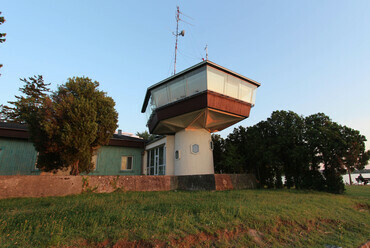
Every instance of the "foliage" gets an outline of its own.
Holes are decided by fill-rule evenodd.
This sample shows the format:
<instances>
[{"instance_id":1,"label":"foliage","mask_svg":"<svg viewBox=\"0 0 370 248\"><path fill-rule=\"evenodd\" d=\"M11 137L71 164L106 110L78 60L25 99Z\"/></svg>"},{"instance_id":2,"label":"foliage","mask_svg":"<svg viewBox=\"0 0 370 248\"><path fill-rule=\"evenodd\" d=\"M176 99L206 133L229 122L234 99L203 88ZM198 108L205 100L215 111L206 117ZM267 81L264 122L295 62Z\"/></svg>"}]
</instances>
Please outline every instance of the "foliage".
<instances>
[{"instance_id":1,"label":"foliage","mask_svg":"<svg viewBox=\"0 0 370 248\"><path fill-rule=\"evenodd\" d=\"M369 186L350 186L344 195L338 196L315 192L284 190L245 190L206 192L119 192L108 194L98 194L94 193L62 197L4 199L0 201L0 247L114 247L120 241L132 241L126 247L137 247L141 245L147 247L324 247L328 245L344 247L358 247L370 237ZM264 244L258 243L248 234L249 227L261 234L261 240ZM211 237L208 241L205 237Z\"/></svg>"},{"instance_id":2,"label":"foliage","mask_svg":"<svg viewBox=\"0 0 370 248\"><path fill-rule=\"evenodd\" d=\"M220 174L224 173L228 173L225 171L225 167L223 162L224 158L224 154L225 150L224 145L225 141L224 140L220 135L216 134L212 134L211 136L213 144L213 151L214 167L215 173L220 173Z\"/></svg>"},{"instance_id":3,"label":"foliage","mask_svg":"<svg viewBox=\"0 0 370 248\"><path fill-rule=\"evenodd\" d=\"M344 156L342 157L340 162L347 171L349 175L350 184L352 184L351 178L351 174L355 169L360 170L364 169L370 157L370 150L365 151L365 145L366 137L360 134L360 132L345 126L341 129L342 136L346 145L346 149L344 151Z\"/></svg>"},{"instance_id":4,"label":"foliage","mask_svg":"<svg viewBox=\"0 0 370 248\"><path fill-rule=\"evenodd\" d=\"M366 138L357 131L333 122L329 117L322 113L315 114L305 118L291 111L274 111L266 121L262 121L251 127L245 128L241 126L229 134L223 145L224 156L215 157L215 165L221 166L218 171L224 170L233 173L255 173L262 187L272 187L279 188L283 187L282 176L286 177L283 184L288 188L292 187L308 189L323 190L335 193L342 193L344 189L341 175L346 172L364 168L369 159L369 151L365 151L365 144Z\"/></svg>"},{"instance_id":5,"label":"foliage","mask_svg":"<svg viewBox=\"0 0 370 248\"><path fill-rule=\"evenodd\" d=\"M76 175L82 172L90 172L93 168L91 161L92 156L100 146L107 143L117 127L117 121L118 115L114 108L115 104L112 98L108 97L105 92L97 90L99 83L86 77L77 77L71 78L63 85L59 86L56 91L51 92L44 82L41 76L21 80L26 84L20 90L25 96L16 96L17 101L9 103L15 107L2 106L1 117L7 121L27 123L30 136L30 138L39 154L37 165L42 171L54 171L60 169L71 169L70 173Z\"/></svg>"},{"instance_id":6,"label":"foliage","mask_svg":"<svg viewBox=\"0 0 370 248\"><path fill-rule=\"evenodd\" d=\"M47 97L50 92L49 86L50 84L45 83L42 76L40 74L39 76L29 77L27 80L26 78L20 79L25 85L18 90L24 95L22 96L15 96L16 101L8 101L9 104L13 105L13 107L5 106L1 105L0 120L10 122L26 123L31 123L36 124L38 121L35 114L43 105Z\"/></svg>"},{"instance_id":7,"label":"foliage","mask_svg":"<svg viewBox=\"0 0 370 248\"><path fill-rule=\"evenodd\" d=\"M136 136L138 136L142 138L146 141L151 141L153 140L158 136L154 134L151 134L147 131L146 130L142 132L136 132Z\"/></svg>"},{"instance_id":8,"label":"foliage","mask_svg":"<svg viewBox=\"0 0 370 248\"><path fill-rule=\"evenodd\" d=\"M6 42L4 41L7 39L3 38L6 36L6 33L0 33L0 43ZM0 21L0 25L2 25L5 21L4 17L2 16L0 16ZM4 65L0 64L0 68ZM0 15L1 15L2 12L0 12Z\"/></svg>"}]
</instances>

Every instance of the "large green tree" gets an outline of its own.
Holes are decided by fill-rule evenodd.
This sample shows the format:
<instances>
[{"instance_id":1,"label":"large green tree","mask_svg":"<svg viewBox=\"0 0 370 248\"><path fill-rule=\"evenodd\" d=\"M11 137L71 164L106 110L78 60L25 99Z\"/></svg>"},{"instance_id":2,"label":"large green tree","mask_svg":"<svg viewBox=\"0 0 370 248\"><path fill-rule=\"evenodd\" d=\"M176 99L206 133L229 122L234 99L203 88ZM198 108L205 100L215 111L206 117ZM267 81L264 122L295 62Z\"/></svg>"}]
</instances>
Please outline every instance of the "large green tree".
<instances>
[{"instance_id":1,"label":"large green tree","mask_svg":"<svg viewBox=\"0 0 370 248\"><path fill-rule=\"evenodd\" d=\"M269 139L271 139L268 149L273 154L271 163L282 166L282 170L285 176L285 183L288 188L295 186L295 187L300 188L303 178L304 172L306 169L305 145L303 140L304 124L303 118L297 114L291 111L274 111L268 119L266 125L269 130Z\"/></svg>"},{"instance_id":2,"label":"large green tree","mask_svg":"<svg viewBox=\"0 0 370 248\"><path fill-rule=\"evenodd\" d=\"M304 122L302 117L291 111L275 111L266 121L262 121L254 126L246 128L242 127L235 128L233 132L228 135L225 146L225 160L224 164L231 168L235 168L237 173L244 173L246 172L255 173L261 184L270 187L275 187L280 188L283 186L282 175L285 175L285 184L289 187L300 187L302 183L306 162L304 143L302 139Z\"/></svg>"},{"instance_id":3,"label":"large green tree","mask_svg":"<svg viewBox=\"0 0 370 248\"><path fill-rule=\"evenodd\" d=\"M345 172L341 164L341 157L343 157L345 149L346 149L344 140L342 134L341 135L342 126L337 123L332 121L329 117L322 113L314 114L305 118L305 140L308 150L310 166L314 168L322 168L325 181L325 189L330 192L337 193L342 193L344 190L344 186L341 175Z\"/></svg>"},{"instance_id":4,"label":"large green tree","mask_svg":"<svg viewBox=\"0 0 370 248\"><path fill-rule=\"evenodd\" d=\"M26 83L24 87L20 89L24 96L17 96L17 101L13 102L8 102L14 107L3 106L1 113L3 118L7 121L14 121L27 123L30 134L30 138L39 154L37 165L42 171L55 171L61 169L69 169L72 175L76 175L82 172L90 172L93 168L91 161L92 156L100 146L108 143L117 126L117 121L118 115L114 108L115 104L112 98L108 97L105 92L98 90L99 83L86 77L77 77L71 78L64 84L58 87L56 91L49 93L48 85L44 83L41 76L22 80Z\"/></svg>"},{"instance_id":5,"label":"large green tree","mask_svg":"<svg viewBox=\"0 0 370 248\"><path fill-rule=\"evenodd\" d=\"M364 168L369 160L370 156L370 151L366 151L365 148L366 137L360 134L359 130L355 130L344 125L341 130L343 139L345 145L343 153L344 154L341 158L341 165L347 170L349 177L351 186L352 184L351 174L355 169L360 170Z\"/></svg>"},{"instance_id":6,"label":"large green tree","mask_svg":"<svg viewBox=\"0 0 370 248\"><path fill-rule=\"evenodd\" d=\"M343 193L344 185L341 175L347 171L351 172L355 169L361 169L368 163L370 152L365 150L365 144L366 138L357 131L333 122L329 117L322 113L318 113L304 118L291 111L274 111L268 119L248 128L241 127L235 128L233 132L229 134L223 146L223 156L215 157L215 163L221 168L217 170L228 170L234 173L242 173L247 172L256 174L261 186L280 188L283 186L282 175L286 177L284 183L286 187L302 188L320 190L324 190L335 193Z\"/></svg>"},{"instance_id":7,"label":"large green tree","mask_svg":"<svg viewBox=\"0 0 370 248\"><path fill-rule=\"evenodd\" d=\"M225 172L230 173L245 173L245 148L244 144L246 143L245 136L246 129L240 125L239 128L234 130L233 132L229 134L224 143L224 154L223 158L224 162L224 167Z\"/></svg>"},{"instance_id":8,"label":"large green tree","mask_svg":"<svg viewBox=\"0 0 370 248\"><path fill-rule=\"evenodd\" d=\"M228 172L226 170L225 172L224 159L224 155L225 149L224 147L225 141L220 135L216 134L212 134L211 136L213 144L213 151L214 167L215 173L221 173L219 174L226 173Z\"/></svg>"},{"instance_id":9,"label":"large green tree","mask_svg":"<svg viewBox=\"0 0 370 248\"><path fill-rule=\"evenodd\" d=\"M50 92L49 85L44 82L42 75L30 77L27 80L26 78L20 79L25 85L18 90L24 95L15 96L16 100L7 102L13 106L6 106L0 105L1 109L0 114L0 120L9 122L26 123L35 123L39 120L36 119L37 117L36 113L43 107L45 100Z\"/></svg>"}]
</instances>

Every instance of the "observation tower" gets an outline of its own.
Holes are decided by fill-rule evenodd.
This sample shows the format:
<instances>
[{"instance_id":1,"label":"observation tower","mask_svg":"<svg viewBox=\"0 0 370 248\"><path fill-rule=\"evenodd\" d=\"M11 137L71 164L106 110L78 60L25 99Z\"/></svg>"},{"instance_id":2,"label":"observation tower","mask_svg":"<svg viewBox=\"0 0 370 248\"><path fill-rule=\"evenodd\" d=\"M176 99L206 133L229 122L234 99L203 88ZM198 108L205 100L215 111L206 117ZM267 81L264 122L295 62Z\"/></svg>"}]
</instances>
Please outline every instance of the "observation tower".
<instances>
[{"instance_id":1,"label":"observation tower","mask_svg":"<svg viewBox=\"0 0 370 248\"><path fill-rule=\"evenodd\" d=\"M146 113L148 121L147 125L151 134L174 136L171 150L166 150L167 154L173 152L172 161L167 161L167 166L172 165L171 173L165 174L182 175L191 175L214 174L213 155L213 144L211 138L211 133L220 131L248 117L255 102L256 89L261 85L257 82L214 63L209 60L205 60L166 79L149 87L147 90L141 112Z\"/></svg>"}]
</instances>

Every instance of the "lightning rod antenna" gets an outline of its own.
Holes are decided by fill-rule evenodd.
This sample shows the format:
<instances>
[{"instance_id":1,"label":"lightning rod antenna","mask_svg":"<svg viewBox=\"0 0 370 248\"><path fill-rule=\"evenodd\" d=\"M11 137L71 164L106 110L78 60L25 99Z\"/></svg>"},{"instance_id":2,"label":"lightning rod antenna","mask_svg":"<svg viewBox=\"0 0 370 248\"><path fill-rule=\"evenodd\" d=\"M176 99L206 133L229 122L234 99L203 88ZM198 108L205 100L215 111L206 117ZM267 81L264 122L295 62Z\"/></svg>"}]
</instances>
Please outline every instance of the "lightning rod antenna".
<instances>
[{"instance_id":1,"label":"lightning rod antenna","mask_svg":"<svg viewBox=\"0 0 370 248\"><path fill-rule=\"evenodd\" d=\"M183 36L185 35L185 31L183 29L179 34L178 30L178 26L180 19L181 21L180 17L180 13L181 13L179 9L179 6L177 6L176 17L176 33L174 33L174 34L176 38L175 47L175 51L174 68L174 74L176 74L176 68L177 52L178 37L179 35Z\"/></svg>"},{"instance_id":2,"label":"lightning rod antenna","mask_svg":"<svg viewBox=\"0 0 370 248\"><path fill-rule=\"evenodd\" d=\"M206 51L206 60L208 60L208 46L207 43L204 50Z\"/></svg>"}]
</instances>

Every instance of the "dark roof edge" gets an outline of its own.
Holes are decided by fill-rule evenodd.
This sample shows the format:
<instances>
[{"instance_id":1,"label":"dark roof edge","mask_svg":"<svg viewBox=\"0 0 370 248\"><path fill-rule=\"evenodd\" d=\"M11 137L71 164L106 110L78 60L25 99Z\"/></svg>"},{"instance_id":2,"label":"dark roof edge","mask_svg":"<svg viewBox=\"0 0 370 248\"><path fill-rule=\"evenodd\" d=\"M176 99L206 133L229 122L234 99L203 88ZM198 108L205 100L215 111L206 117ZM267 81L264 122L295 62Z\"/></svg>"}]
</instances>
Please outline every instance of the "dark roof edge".
<instances>
[{"instance_id":1,"label":"dark roof edge","mask_svg":"<svg viewBox=\"0 0 370 248\"><path fill-rule=\"evenodd\" d=\"M12 138L27 139L29 138L27 126L28 125L24 124L12 123L0 122L0 138ZM113 142L120 142L124 145L126 145L130 146L130 144L141 144L143 145L138 145L144 147L145 142L143 139L124 135L112 134L114 135L110 138L109 143ZM139 146L134 146L134 147L138 147Z\"/></svg>"},{"instance_id":2,"label":"dark roof edge","mask_svg":"<svg viewBox=\"0 0 370 248\"><path fill-rule=\"evenodd\" d=\"M28 128L27 124L18 123L14 122L6 122L0 121L0 128L5 129L20 130L27 131L28 129Z\"/></svg>"},{"instance_id":3,"label":"dark roof edge","mask_svg":"<svg viewBox=\"0 0 370 248\"><path fill-rule=\"evenodd\" d=\"M196 69L204 65L209 65L217 69L218 69L235 76L241 79L249 82L259 87L261 84L256 81L253 80L235 72L219 65L211 61L207 60L205 60L180 72L161 81L147 88L146 94L144 100L142 107L141 112L144 113L147 107L150 95L150 91L153 89L158 87L164 84L168 81L172 80L183 75L184 74L188 72Z\"/></svg>"},{"instance_id":4,"label":"dark roof edge","mask_svg":"<svg viewBox=\"0 0 370 248\"><path fill-rule=\"evenodd\" d=\"M146 142L145 146L146 144L146 146L158 141L164 138L166 138L166 135L158 135L157 137L152 140Z\"/></svg>"}]
</instances>

